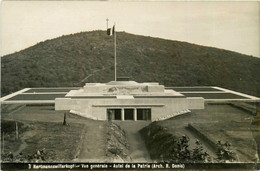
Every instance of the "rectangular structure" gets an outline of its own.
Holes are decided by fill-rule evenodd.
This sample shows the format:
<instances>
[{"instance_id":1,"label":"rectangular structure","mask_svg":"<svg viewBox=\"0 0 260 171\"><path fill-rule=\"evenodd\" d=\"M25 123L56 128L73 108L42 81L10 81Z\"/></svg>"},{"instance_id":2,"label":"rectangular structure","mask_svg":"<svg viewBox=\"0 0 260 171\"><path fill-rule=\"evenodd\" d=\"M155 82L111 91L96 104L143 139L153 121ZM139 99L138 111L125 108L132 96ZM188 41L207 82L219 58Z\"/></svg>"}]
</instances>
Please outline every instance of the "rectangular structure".
<instances>
[{"instance_id":1,"label":"rectangular structure","mask_svg":"<svg viewBox=\"0 0 260 171\"><path fill-rule=\"evenodd\" d=\"M94 117L100 120L134 120L132 121L145 120L151 121L160 120L169 116L174 116L184 111L189 111L188 109L191 101L196 100L196 104L200 102L200 105L194 105L191 107L200 109L204 108L204 102L202 97L198 102L198 99L188 99L183 95L175 91L164 89L164 86L157 83L137 83L133 81L113 81L105 84L98 83L96 84L86 84L82 89L70 91L64 98L64 103L62 103L62 98L56 99L55 106L55 110L68 110L69 107L71 111L76 111L81 114L79 115L93 118Z\"/></svg>"}]
</instances>

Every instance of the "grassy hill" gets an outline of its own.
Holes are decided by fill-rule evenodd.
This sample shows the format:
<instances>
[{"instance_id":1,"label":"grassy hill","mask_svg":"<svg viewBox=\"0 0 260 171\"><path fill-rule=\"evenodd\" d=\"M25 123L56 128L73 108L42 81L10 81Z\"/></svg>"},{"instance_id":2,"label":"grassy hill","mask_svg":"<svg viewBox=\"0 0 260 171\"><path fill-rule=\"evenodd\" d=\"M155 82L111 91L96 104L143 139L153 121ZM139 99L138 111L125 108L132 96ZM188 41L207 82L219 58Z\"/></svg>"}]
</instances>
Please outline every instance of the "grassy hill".
<instances>
[{"instance_id":1,"label":"grassy hill","mask_svg":"<svg viewBox=\"0 0 260 171\"><path fill-rule=\"evenodd\" d=\"M260 96L260 59L234 52L215 48L201 46L183 42L167 40L130 34L120 31L117 35L118 76L128 76L133 80L140 82L158 82L167 86L200 86L213 85L227 88L253 95ZM1 57L1 88L2 96L26 87L53 87L82 86L86 82L107 82L114 79L114 50L113 37L107 36L105 31L95 31L91 32L83 32L64 36L42 42L19 52Z\"/></svg>"}]
</instances>

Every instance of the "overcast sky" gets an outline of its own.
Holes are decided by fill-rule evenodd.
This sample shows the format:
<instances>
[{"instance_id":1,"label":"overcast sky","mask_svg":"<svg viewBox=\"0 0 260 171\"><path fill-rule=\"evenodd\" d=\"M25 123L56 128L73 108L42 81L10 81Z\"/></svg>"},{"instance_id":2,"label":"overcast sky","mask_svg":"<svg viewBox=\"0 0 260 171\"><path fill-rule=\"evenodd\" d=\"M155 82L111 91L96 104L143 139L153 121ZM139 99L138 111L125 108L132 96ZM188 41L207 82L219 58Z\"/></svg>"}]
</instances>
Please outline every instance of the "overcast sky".
<instances>
[{"instance_id":1,"label":"overcast sky","mask_svg":"<svg viewBox=\"0 0 260 171\"><path fill-rule=\"evenodd\" d=\"M217 47L259 57L260 55L259 51L260 43L259 34L260 30L259 15L260 2L253 2L133 2L127 1L123 2L111 2L69 1L4 1L1 7L1 55L9 54L26 48L44 40L58 37L64 35L83 31L102 30L106 30L106 18L110 19L109 25L111 26L115 21L117 31L124 31L129 33L182 41L208 46Z\"/></svg>"}]
</instances>

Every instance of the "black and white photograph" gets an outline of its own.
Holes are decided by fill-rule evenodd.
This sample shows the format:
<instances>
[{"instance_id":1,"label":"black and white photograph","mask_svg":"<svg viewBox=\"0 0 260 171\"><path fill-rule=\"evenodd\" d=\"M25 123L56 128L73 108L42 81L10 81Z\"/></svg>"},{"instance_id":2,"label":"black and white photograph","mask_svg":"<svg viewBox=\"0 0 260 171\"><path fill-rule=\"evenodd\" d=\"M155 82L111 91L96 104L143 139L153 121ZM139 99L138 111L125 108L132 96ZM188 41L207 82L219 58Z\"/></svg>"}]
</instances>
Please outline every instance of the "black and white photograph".
<instances>
[{"instance_id":1,"label":"black and white photograph","mask_svg":"<svg viewBox=\"0 0 260 171\"><path fill-rule=\"evenodd\" d=\"M144 170L239 169L260 170L260 1L178 1L168 0L164 1L104 0L51 0L45 1L1 0L1 100L1 170L37 170L41 169L104 170Z\"/></svg>"}]
</instances>

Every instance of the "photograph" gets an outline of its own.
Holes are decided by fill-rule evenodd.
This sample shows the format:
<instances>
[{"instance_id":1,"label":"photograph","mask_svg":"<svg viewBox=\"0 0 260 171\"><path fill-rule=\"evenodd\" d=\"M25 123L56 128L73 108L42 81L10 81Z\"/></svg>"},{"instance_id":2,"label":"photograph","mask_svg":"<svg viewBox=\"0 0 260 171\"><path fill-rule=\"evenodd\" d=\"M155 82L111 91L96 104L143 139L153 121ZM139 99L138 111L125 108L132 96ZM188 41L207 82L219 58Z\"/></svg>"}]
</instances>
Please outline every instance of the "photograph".
<instances>
[{"instance_id":1,"label":"photograph","mask_svg":"<svg viewBox=\"0 0 260 171\"><path fill-rule=\"evenodd\" d=\"M260 1L179 1L167 0L163 1L107 0L34 0L30 1L16 0L1 0L0 48L1 74L1 144L1 170L37 170L41 169L52 170L56 169L67 170L158 170L225 169L260 170Z\"/></svg>"}]
</instances>

